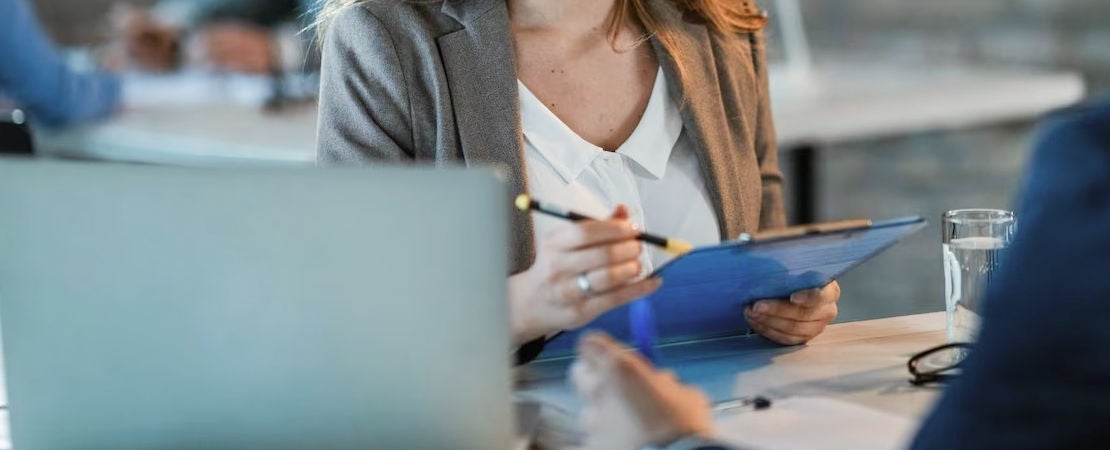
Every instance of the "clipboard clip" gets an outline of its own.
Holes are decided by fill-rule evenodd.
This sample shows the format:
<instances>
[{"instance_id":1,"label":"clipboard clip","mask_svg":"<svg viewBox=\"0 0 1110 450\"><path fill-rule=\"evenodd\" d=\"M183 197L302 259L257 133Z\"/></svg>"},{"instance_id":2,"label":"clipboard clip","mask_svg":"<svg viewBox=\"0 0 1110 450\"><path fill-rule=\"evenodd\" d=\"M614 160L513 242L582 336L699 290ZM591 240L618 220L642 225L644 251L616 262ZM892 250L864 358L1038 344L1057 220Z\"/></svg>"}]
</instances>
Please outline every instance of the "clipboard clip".
<instances>
[{"instance_id":1,"label":"clipboard clip","mask_svg":"<svg viewBox=\"0 0 1110 450\"><path fill-rule=\"evenodd\" d=\"M818 235L836 232L870 228L873 224L871 220L867 219L852 219L839 221L802 225L771 230L755 233L744 233L740 234L737 240L741 243L749 243L762 242L803 236Z\"/></svg>"}]
</instances>

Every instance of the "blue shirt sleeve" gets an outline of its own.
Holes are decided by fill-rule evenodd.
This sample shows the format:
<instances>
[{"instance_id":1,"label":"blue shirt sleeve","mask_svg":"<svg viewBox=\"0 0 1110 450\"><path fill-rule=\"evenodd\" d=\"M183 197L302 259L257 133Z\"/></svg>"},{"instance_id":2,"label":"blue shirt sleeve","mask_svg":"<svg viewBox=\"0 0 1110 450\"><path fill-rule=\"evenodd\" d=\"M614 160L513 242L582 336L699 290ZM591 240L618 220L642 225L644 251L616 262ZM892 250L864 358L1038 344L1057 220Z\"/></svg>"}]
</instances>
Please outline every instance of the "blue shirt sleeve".
<instances>
[{"instance_id":1,"label":"blue shirt sleeve","mask_svg":"<svg viewBox=\"0 0 1110 450\"><path fill-rule=\"evenodd\" d=\"M95 119L111 114L119 105L121 93L120 79L110 74L99 71L83 73L70 69L36 20L27 0L0 0L0 92L15 101L34 120L49 126L61 126Z\"/></svg>"}]
</instances>

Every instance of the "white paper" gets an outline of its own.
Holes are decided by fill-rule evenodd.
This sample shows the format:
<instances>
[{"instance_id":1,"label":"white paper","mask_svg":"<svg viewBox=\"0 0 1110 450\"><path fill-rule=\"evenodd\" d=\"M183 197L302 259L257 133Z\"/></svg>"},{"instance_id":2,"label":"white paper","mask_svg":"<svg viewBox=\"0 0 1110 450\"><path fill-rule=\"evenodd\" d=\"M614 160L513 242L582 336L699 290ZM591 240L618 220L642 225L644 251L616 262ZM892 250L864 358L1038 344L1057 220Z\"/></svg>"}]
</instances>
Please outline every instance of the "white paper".
<instances>
[{"instance_id":1,"label":"white paper","mask_svg":"<svg viewBox=\"0 0 1110 450\"><path fill-rule=\"evenodd\" d=\"M721 440L750 449L799 450L821 449L825 450L902 449L907 447L917 428L917 423L910 419L835 399L819 397L795 397L775 401L770 408L758 411L748 410L727 412L717 418L717 431Z\"/></svg>"},{"instance_id":2,"label":"white paper","mask_svg":"<svg viewBox=\"0 0 1110 450\"><path fill-rule=\"evenodd\" d=\"M191 107L229 102L246 105L261 105L270 94L272 87L270 78L263 76L239 75L216 75L200 72L184 72L167 75L129 74L123 78L123 102L126 107L134 109L153 108Z\"/></svg>"}]
</instances>

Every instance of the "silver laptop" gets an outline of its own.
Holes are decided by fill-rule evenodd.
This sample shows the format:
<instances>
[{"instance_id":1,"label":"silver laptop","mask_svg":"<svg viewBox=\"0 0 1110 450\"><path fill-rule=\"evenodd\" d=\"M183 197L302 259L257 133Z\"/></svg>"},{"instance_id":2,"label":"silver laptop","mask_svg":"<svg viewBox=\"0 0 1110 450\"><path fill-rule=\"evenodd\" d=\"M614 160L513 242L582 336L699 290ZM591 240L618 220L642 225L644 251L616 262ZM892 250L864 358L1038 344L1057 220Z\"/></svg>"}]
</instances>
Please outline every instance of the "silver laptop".
<instances>
[{"instance_id":1,"label":"silver laptop","mask_svg":"<svg viewBox=\"0 0 1110 450\"><path fill-rule=\"evenodd\" d=\"M465 171L192 169L118 165L0 161L0 316L14 446L18 449L335 449L402 448L507 449L512 438L508 332L505 294L507 194L491 173Z\"/></svg>"}]
</instances>

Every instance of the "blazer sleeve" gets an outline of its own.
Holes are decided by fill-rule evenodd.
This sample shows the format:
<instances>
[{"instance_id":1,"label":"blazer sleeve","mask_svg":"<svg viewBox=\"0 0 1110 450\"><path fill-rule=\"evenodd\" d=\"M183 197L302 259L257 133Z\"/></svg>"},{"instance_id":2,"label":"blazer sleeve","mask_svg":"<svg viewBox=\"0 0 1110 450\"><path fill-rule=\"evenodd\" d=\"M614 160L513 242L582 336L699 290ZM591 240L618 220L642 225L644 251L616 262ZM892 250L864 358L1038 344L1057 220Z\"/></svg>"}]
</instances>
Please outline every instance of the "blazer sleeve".
<instances>
[{"instance_id":1,"label":"blazer sleeve","mask_svg":"<svg viewBox=\"0 0 1110 450\"><path fill-rule=\"evenodd\" d=\"M757 120L755 144L762 186L761 209L759 224L760 230L785 227L786 221L783 199L783 177L778 160L778 149L770 99L769 80L766 59L766 48L764 31L755 31L750 36L759 93L757 101Z\"/></svg>"},{"instance_id":2,"label":"blazer sleeve","mask_svg":"<svg viewBox=\"0 0 1110 450\"><path fill-rule=\"evenodd\" d=\"M371 12L357 4L339 12L324 37L317 142L317 165L340 165L411 162L413 158L413 134L409 92L402 69L402 60L389 32Z\"/></svg>"}]
</instances>

